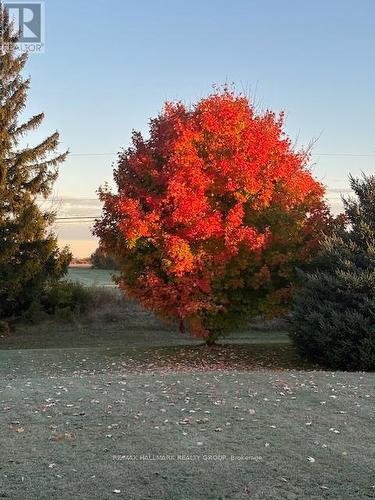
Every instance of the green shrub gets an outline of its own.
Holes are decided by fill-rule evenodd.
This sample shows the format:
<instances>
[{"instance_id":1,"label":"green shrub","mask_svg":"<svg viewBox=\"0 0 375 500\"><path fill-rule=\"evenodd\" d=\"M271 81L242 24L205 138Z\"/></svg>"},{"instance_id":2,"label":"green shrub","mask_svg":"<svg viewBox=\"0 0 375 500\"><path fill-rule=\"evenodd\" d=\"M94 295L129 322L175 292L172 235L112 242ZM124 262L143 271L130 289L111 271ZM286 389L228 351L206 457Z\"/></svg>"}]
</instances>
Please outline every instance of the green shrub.
<instances>
[{"instance_id":1,"label":"green shrub","mask_svg":"<svg viewBox=\"0 0 375 500\"><path fill-rule=\"evenodd\" d=\"M48 314L43 306L39 300L34 300L28 308L28 309L24 311L20 317L21 321L26 321L35 324L39 323L48 318Z\"/></svg>"},{"instance_id":2,"label":"green shrub","mask_svg":"<svg viewBox=\"0 0 375 500\"><path fill-rule=\"evenodd\" d=\"M333 235L326 238L311 271L302 275L304 285L296 292L289 324L291 338L301 354L310 360L335 369L362 370L375 370L375 177L365 177L361 180L351 179L351 186L358 198L344 200L347 223L346 229L337 228Z\"/></svg>"},{"instance_id":3,"label":"green shrub","mask_svg":"<svg viewBox=\"0 0 375 500\"><path fill-rule=\"evenodd\" d=\"M8 336L10 333L10 328L8 323L4 321L0 320L0 336L5 337L3 336Z\"/></svg>"},{"instance_id":4,"label":"green shrub","mask_svg":"<svg viewBox=\"0 0 375 500\"><path fill-rule=\"evenodd\" d=\"M87 311L93 302L93 295L89 288L84 287L81 283L75 282L62 281L52 284L46 291L41 302L43 309L49 314L55 314L64 310L80 314Z\"/></svg>"}]
</instances>

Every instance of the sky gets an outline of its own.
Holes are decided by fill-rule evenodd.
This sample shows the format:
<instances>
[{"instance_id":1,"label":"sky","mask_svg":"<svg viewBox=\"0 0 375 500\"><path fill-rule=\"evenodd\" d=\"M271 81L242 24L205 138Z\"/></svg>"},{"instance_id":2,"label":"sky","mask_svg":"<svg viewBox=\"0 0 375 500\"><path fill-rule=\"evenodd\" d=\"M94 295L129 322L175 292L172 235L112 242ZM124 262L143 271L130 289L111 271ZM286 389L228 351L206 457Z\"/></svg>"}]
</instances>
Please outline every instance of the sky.
<instances>
[{"instance_id":1,"label":"sky","mask_svg":"<svg viewBox=\"0 0 375 500\"><path fill-rule=\"evenodd\" d=\"M375 164L375 60L375 1L321 0L214 0L146 0L45 0L45 53L30 56L26 71L32 78L27 114L45 111L46 117L43 126L29 137L30 142L44 139L47 134L57 129L61 136L61 150L69 149L71 154L61 168L51 202L57 208L59 216L99 216L101 208L96 195L97 188L106 181L111 182L116 152L129 145L132 128L147 134L149 119L158 114L166 100L181 100L189 104L211 93L213 85L232 83L237 91L247 94L260 109L284 110L286 114L285 130L294 142L303 147L313 143L313 174L327 186L327 196L335 212L340 209L340 195L348 193L348 174L373 173ZM87 223L59 223L56 227L61 245L68 243L77 257L90 255L97 245Z\"/></svg>"}]
</instances>

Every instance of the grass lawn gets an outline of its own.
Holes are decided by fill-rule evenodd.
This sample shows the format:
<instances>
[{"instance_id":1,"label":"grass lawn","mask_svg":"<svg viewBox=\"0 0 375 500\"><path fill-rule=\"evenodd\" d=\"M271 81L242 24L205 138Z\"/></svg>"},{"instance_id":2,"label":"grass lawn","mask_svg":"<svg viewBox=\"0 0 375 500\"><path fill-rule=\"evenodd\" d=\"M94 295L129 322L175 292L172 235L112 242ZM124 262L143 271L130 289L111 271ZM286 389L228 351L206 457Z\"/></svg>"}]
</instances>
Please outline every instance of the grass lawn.
<instances>
[{"instance_id":1,"label":"grass lawn","mask_svg":"<svg viewBox=\"0 0 375 500\"><path fill-rule=\"evenodd\" d=\"M1 375L0 410L1 420L0 497L19 499L66 498L186 499L295 498L375 498L374 466L375 462L373 398L374 374L260 370L171 371L161 370L139 372L130 370L121 354L87 349L71 350L0 351Z\"/></svg>"},{"instance_id":2,"label":"grass lawn","mask_svg":"<svg viewBox=\"0 0 375 500\"><path fill-rule=\"evenodd\" d=\"M104 310L83 321L50 321L37 325L19 325L11 337L0 338L0 498L18 499L160 499L355 499L375 498L374 396L375 374L318 371L298 358L285 333L272 326L253 324L229 338L220 346L207 348L167 327L131 302L126 302L118 316L111 310Z\"/></svg>"}]
</instances>

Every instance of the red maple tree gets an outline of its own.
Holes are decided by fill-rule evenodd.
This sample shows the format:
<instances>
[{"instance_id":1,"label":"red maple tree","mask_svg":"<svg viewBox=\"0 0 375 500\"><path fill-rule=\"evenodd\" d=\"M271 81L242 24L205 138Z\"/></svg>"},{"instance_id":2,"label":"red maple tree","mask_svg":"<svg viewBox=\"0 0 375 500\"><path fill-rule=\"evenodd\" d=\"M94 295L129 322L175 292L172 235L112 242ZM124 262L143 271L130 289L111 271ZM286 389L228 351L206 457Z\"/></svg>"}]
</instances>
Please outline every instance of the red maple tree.
<instances>
[{"instance_id":1,"label":"red maple tree","mask_svg":"<svg viewBox=\"0 0 375 500\"><path fill-rule=\"evenodd\" d=\"M104 203L103 217L96 223L94 233L98 235L105 250L116 257L121 273L118 286L130 296L139 299L143 305L166 319L178 319L181 325L187 325L192 333L211 342L250 315L281 311L287 302L295 276L295 267L307 260L314 250L322 232L332 220L323 199L324 187L312 177L308 168L309 156L305 151L296 152L283 131L283 114L276 116L271 110L259 115L246 98L225 89L201 100L189 110L180 102L166 104L162 113L150 122L150 138L145 140L139 132L133 132L132 147L120 153L114 176L118 191L114 194L106 187L99 190L100 198Z\"/></svg>"}]
</instances>

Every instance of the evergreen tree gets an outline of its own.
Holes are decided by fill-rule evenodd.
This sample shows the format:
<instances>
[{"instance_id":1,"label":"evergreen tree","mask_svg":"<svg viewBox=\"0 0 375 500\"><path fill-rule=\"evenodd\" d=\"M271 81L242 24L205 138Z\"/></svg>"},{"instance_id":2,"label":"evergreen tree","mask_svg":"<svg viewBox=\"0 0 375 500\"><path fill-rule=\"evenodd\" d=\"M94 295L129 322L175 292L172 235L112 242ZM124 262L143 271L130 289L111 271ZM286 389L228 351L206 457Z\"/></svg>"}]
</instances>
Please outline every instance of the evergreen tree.
<instances>
[{"instance_id":1,"label":"evergreen tree","mask_svg":"<svg viewBox=\"0 0 375 500\"><path fill-rule=\"evenodd\" d=\"M43 113L34 116L24 123L20 123L20 115L25 107L30 79L24 79L21 74L27 60L27 53L17 54L16 47L18 37L6 11L0 0L0 317L13 316L26 309L40 296L48 282L57 279L65 273L71 256L66 249L59 251L56 238L51 229L54 213L42 210L38 204L38 198L48 196L57 177L57 167L66 157L67 153L55 154L60 140L57 131L35 147L23 146L23 138L28 131L35 129L42 123L44 117Z\"/></svg>"},{"instance_id":2,"label":"evergreen tree","mask_svg":"<svg viewBox=\"0 0 375 500\"><path fill-rule=\"evenodd\" d=\"M346 227L337 228L333 235L325 239L318 257L314 263L314 269L303 276L303 286L296 295L291 316L291 337L301 353L312 360L334 368L371 370L375 368L375 176L367 177L360 179L350 178L351 186L357 197L344 200L347 223Z\"/></svg>"}]
</instances>

